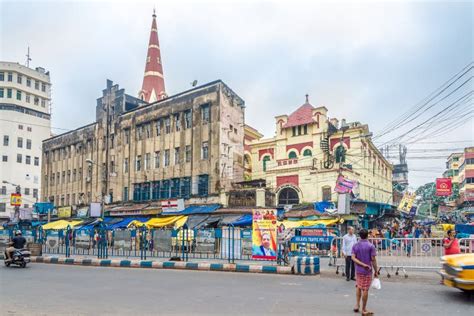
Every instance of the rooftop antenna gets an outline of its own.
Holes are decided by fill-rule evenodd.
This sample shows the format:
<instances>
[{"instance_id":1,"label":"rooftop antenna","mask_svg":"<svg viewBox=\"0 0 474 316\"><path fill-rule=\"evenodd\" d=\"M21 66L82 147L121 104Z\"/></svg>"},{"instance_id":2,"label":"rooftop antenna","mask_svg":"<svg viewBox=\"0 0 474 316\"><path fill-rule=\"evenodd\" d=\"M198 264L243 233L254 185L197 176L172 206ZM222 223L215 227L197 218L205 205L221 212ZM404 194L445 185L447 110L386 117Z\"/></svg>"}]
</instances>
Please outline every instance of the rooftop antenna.
<instances>
[{"instance_id":1,"label":"rooftop antenna","mask_svg":"<svg viewBox=\"0 0 474 316\"><path fill-rule=\"evenodd\" d=\"M29 67L29 64L32 59L31 60L30 53L30 48L28 45L28 48L26 56L27 57L26 62L26 66Z\"/></svg>"}]
</instances>

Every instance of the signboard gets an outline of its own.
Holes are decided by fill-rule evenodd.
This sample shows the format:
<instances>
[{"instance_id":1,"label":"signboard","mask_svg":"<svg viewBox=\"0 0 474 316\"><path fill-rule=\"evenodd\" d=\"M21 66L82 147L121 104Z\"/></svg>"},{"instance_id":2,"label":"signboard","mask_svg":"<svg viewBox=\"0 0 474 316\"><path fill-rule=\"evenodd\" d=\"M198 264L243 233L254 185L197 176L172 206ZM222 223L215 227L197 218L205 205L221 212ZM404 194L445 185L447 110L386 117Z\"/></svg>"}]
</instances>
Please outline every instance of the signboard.
<instances>
[{"instance_id":1,"label":"signboard","mask_svg":"<svg viewBox=\"0 0 474 316\"><path fill-rule=\"evenodd\" d=\"M350 214L350 195L346 193L347 194L338 194L338 198L337 213L340 214Z\"/></svg>"},{"instance_id":2,"label":"signboard","mask_svg":"<svg viewBox=\"0 0 474 316\"><path fill-rule=\"evenodd\" d=\"M91 232L88 230L76 230L75 233L75 247L81 249L89 249L91 245Z\"/></svg>"},{"instance_id":3,"label":"signboard","mask_svg":"<svg viewBox=\"0 0 474 316\"><path fill-rule=\"evenodd\" d=\"M252 223L252 258L255 259L276 260L276 253L277 245L276 241L277 233L277 211L274 209L261 209L257 210L253 210Z\"/></svg>"},{"instance_id":4,"label":"signboard","mask_svg":"<svg viewBox=\"0 0 474 316\"><path fill-rule=\"evenodd\" d=\"M327 235L327 231L324 229L307 229L305 228L300 230L300 236L325 236Z\"/></svg>"},{"instance_id":5,"label":"signboard","mask_svg":"<svg viewBox=\"0 0 474 316\"><path fill-rule=\"evenodd\" d=\"M112 216L118 216L137 215L156 215L160 212L159 211L158 209L152 209L150 210L113 210L109 211L109 215Z\"/></svg>"},{"instance_id":6,"label":"signboard","mask_svg":"<svg viewBox=\"0 0 474 316\"><path fill-rule=\"evenodd\" d=\"M337 179L336 184L334 191L341 194L348 193L350 193L352 190L357 184L357 182L355 181L346 179L343 175L339 175Z\"/></svg>"},{"instance_id":7,"label":"signboard","mask_svg":"<svg viewBox=\"0 0 474 316\"><path fill-rule=\"evenodd\" d=\"M398 207L398 210L403 211L401 212L409 213L413 205L415 198L415 194L414 194L407 192L406 192L403 197Z\"/></svg>"},{"instance_id":8,"label":"signboard","mask_svg":"<svg viewBox=\"0 0 474 316\"><path fill-rule=\"evenodd\" d=\"M85 208L81 208L77 210L77 217L82 218L86 218L88 213L88 209L86 206Z\"/></svg>"},{"instance_id":9,"label":"signboard","mask_svg":"<svg viewBox=\"0 0 474 316\"><path fill-rule=\"evenodd\" d=\"M22 202L21 194L19 193L12 193L10 202L11 206L21 206Z\"/></svg>"},{"instance_id":10,"label":"signboard","mask_svg":"<svg viewBox=\"0 0 474 316\"><path fill-rule=\"evenodd\" d=\"M23 220L31 220L33 217L33 212L32 208L20 208L20 219Z\"/></svg>"},{"instance_id":11,"label":"signboard","mask_svg":"<svg viewBox=\"0 0 474 316\"><path fill-rule=\"evenodd\" d=\"M73 209L69 206L65 207L62 207L58 208L58 217L61 218L70 218L71 216L72 210Z\"/></svg>"},{"instance_id":12,"label":"signboard","mask_svg":"<svg viewBox=\"0 0 474 316\"><path fill-rule=\"evenodd\" d=\"M198 230L196 233L196 247L195 251L199 253L214 253L215 251L215 240L216 242L215 235L215 231L213 230Z\"/></svg>"},{"instance_id":13,"label":"signboard","mask_svg":"<svg viewBox=\"0 0 474 316\"><path fill-rule=\"evenodd\" d=\"M451 178L437 178L436 181L436 196L450 196L452 193L452 182Z\"/></svg>"},{"instance_id":14,"label":"signboard","mask_svg":"<svg viewBox=\"0 0 474 316\"><path fill-rule=\"evenodd\" d=\"M95 202L90 204L90 217L101 217L101 203L100 203Z\"/></svg>"},{"instance_id":15,"label":"signboard","mask_svg":"<svg viewBox=\"0 0 474 316\"><path fill-rule=\"evenodd\" d=\"M184 199L172 199L168 200L165 200L161 201L162 213L173 212L179 212L184 210L185 209L184 204Z\"/></svg>"},{"instance_id":16,"label":"signboard","mask_svg":"<svg viewBox=\"0 0 474 316\"><path fill-rule=\"evenodd\" d=\"M292 243L311 243L326 244L330 244L333 238L332 236L296 236L291 239Z\"/></svg>"}]
</instances>

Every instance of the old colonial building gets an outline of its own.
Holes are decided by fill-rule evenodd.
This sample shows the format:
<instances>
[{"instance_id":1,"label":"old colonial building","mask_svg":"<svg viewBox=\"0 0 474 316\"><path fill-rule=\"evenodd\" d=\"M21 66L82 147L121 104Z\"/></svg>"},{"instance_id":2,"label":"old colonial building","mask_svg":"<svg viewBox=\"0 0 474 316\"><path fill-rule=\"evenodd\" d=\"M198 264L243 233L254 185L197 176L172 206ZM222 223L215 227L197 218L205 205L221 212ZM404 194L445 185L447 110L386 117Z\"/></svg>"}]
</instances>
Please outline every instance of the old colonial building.
<instances>
[{"instance_id":1,"label":"old colonial building","mask_svg":"<svg viewBox=\"0 0 474 316\"><path fill-rule=\"evenodd\" d=\"M323 106L315 107L310 104L307 97L306 102L290 115L280 115L275 118L276 133L275 137L264 139L252 128L246 128L245 165L245 170L250 173L253 180L262 179L266 180L266 186L273 189L277 196L277 204L282 205L331 200L336 201L338 196L333 192L339 173L348 179L358 181L358 187L354 190L358 199L375 202L386 203L392 203L392 166L382 155L374 145L371 140L368 126L358 122L346 124L343 119L340 125L337 119L329 119L327 108Z\"/></svg>"}]
</instances>

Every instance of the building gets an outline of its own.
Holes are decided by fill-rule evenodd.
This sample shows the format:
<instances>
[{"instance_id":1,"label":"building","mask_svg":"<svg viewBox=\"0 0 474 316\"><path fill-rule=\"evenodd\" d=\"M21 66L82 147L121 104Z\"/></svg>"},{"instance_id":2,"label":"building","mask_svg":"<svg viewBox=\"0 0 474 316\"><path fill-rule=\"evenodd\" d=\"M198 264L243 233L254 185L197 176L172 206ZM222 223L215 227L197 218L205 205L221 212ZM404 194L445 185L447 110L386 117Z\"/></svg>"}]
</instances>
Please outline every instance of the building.
<instances>
[{"instance_id":1,"label":"building","mask_svg":"<svg viewBox=\"0 0 474 316\"><path fill-rule=\"evenodd\" d=\"M10 194L16 191L16 186L20 187L22 198L22 207L31 207L39 198L41 194L41 173L42 141L51 136L50 112L51 91L50 74L40 67L33 69L14 62L0 62L0 136L2 142L0 152L1 159L0 166L0 217L11 218L14 214L14 210L10 205Z\"/></svg>"},{"instance_id":2,"label":"building","mask_svg":"<svg viewBox=\"0 0 474 316\"><path fill-rule=\"evenodd\" d=\"M471 206L474 202L474 147L466 147L464 151L460 157L459 162L459 187L460 201L459 201L462 206Z\"/></svg>"},{"instance_id":3,"label":"building","mask_svg":"<svg viewBox=\"0 0 474 316\"><path fill-rule=\"evenodd\" d=\"M42 200L54 202L55 206L71 206L86 205L92 202L111 202L148 201L175 198L184 198L186 203L213 203L220 202L224 192L230 189L232 182L243 181L244 101L225 84L219 80L168 97L164 92L164 82L161 65L156 27L156 15L153 19L143 84L138 99L127 94L109 79L102 95L97 101L95 122L73 131L50 138L43 142L43 183ZM150 103L154 98L159 100Z\"/></svg>"},{"instance_id":4,"label":"building","mask_svg":"<svg viewBox=\"0 0 474 316\"><path fill-rule=\"evenodd\" d=\"M340 174L351 180L356 180L360 183L356 190L357 198L363 200L382 203L392 203L392 166L382 155L371 141L368 126L356 122L347 124L343 119L340 126L337 119L329 119L327 108L323 106L315 107L309 103L307 95L306 102L290 115L282 115L275 117L276 136L264 139L252 129L246 128L246 136L255 138L246 142L244 159L245 163L245 170L250 170L253 180L262 179L266 181L266 186L272 188L276 194L277 205L297 204L321 201L337 201L337 196L334 192L336 181Z\"/></svg>"},{"instance_id":5,"label":"building","mask_svg":"<svg viewBox=\"0 0 474 316\"><path fill-rule=\"evenodd\" d=\"M453 183L459 184L459 175L460 159L463 157L464 153L453 153L447 158L446 165L446 170L443 174L444 179L445 178L451 178Z\"/></svg>"}]
</instances>

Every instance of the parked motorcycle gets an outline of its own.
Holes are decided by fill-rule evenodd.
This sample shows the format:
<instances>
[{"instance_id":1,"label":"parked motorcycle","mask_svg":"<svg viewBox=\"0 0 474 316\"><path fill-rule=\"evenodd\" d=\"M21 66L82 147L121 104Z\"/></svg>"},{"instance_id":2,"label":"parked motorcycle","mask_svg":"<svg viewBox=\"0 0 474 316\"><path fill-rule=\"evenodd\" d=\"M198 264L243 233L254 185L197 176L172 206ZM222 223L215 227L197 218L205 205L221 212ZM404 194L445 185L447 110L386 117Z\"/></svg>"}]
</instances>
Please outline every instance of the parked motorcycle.
<instances>
[{"instance_id":1,"label":"parked motorcycle","mask_svg":"<svg viewBox=\"0 0 474 316\"><path fill-rule=\"evenodd\" d=\"M25 268L28 262L29 263L30 262L30 258L31 252L26 249L15 249L15 250L12 255L12 260L8 261L7 260L7 255L5 250L4 259L5 266L9 267L12 264L20 266L21 268Z\"/></svg>"}]
</instances>

